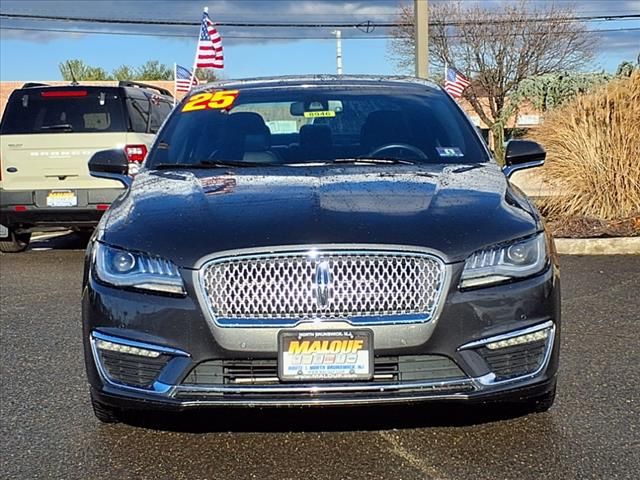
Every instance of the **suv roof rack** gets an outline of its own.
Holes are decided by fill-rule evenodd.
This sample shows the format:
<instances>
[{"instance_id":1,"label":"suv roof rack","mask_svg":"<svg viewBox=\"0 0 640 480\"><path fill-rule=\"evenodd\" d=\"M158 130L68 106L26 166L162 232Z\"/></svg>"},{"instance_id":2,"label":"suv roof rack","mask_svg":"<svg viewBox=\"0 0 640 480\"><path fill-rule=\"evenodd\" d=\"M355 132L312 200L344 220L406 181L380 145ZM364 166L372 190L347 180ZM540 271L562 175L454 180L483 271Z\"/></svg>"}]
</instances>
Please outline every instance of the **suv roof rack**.
<instances>
[{"instance_id":1,"label":"suv roof rack","mask_svg":"<svg viewBox=\"0 0 640 480\"><path fill-rule=\"evenodd\" d=\"M46 86L50 86L49 84L33 82L28 82L24 84L23 84L21 88L29 88Z\"/></svg>"},{"instance_id":2,"label":"suv roof rack","mask_svg":"<svg viewBox=\"0 0 640 480\"><path fill-rule=\"evenodd\" d=\"M149 84L134 81L126 80L121 80L118 84L119 87L128 87L147 88L152 89L157 91L161 94L166 96L173 97L172 93L169 90Z\"/></svg>"}]
</instances>

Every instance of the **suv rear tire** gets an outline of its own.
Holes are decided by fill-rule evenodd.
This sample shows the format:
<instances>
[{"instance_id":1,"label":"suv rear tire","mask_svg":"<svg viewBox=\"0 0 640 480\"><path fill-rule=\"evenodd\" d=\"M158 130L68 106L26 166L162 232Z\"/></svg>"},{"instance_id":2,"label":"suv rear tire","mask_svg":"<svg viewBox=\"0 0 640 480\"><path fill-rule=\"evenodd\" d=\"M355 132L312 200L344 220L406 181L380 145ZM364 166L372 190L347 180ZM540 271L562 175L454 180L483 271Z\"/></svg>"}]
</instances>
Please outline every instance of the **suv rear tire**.
<instances>
[{"instance_id":1,"label":"suv rear tire","mask_svg":"<svg viewBox=\"0 0 640 480\"><path fill-rule=\"evenodd\" d=\"M0 240L0 251L7 253L16 253L24 251L28 247L31 237L31 233L27 233L17 234L13 231L9 231L9 237L4 240Z\"/></svg>"}]
</instances>

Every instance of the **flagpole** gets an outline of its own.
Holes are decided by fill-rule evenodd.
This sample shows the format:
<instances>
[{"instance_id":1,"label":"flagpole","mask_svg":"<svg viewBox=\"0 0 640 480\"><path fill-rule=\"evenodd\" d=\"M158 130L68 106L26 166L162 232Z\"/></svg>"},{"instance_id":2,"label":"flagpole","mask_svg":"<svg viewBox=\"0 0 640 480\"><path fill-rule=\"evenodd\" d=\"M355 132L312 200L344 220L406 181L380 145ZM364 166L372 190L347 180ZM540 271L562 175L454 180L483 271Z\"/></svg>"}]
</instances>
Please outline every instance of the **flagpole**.
<instances>
[{"instance_id":1,"label":"flagpole","mask_svg":"<svg viewBox=\"0 0 640 480\"><path fill-rule=\"evenodd\" d=\"M177 99L177 64L178 63L174 62L174 90L173 88L174 94L174 106L176 105Z\"/></svg>"},{"instance_id":2,"label":"flagpole","mask_svg":"<svg viewBox=\"0 0 640 480\"><path fill-rule=\"evenodd\" d=\"M188 92L190 92L193 86L193 82L196 74L196 68L198 56L198 50L200 39L200 33L199 31L198 38L198 45L197 43L194 59L190 81L189 90ZM203 11L208 14L208 7L205 6ZM202 28L202 23L201 21L200 28L201 30Z\"/></svg>"}]
</instances>

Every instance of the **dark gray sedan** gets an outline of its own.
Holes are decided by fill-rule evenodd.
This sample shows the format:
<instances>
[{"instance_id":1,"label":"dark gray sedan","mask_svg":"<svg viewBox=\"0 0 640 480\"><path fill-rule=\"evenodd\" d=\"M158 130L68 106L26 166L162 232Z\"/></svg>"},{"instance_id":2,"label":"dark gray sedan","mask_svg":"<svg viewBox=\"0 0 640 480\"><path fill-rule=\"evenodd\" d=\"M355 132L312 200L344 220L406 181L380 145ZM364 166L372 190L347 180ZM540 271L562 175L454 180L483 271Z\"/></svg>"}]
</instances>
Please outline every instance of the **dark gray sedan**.
<instances>
[{"instance_id":1,"label":"dark gray sedan","mask_svg":"<svg viewBox=\"0 0 640 480\"><path fill-rule=\"evenodd\" d=\"M89 163L92 176L120 179L128 188L105 214L87 249L83 304L85 358L95 413L102 422L117 421L126 409L184 409L218 405L261 406L348 405L442 401L517 404L529 411L546 411L554 402L561 322L559 272L553 242L533 204L507 179L514 170L542 165L545 151L534 142L513 140L507 146L506 167L500 168L462 109L436 85L416 79L342 76L281 78L221 82L200 87L179 104L162 127L142 169L133 181L126 176L127 156L118 149L96 153Z\"/></svg>"}]
</instances>

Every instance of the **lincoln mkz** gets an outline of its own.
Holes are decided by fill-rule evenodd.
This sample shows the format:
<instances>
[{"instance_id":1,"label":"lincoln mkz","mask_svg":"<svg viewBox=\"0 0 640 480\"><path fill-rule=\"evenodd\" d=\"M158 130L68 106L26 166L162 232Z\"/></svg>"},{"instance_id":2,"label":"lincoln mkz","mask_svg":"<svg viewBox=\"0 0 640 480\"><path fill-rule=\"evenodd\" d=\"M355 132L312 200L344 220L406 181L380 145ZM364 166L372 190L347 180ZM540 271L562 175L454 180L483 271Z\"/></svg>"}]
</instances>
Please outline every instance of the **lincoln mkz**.
<instances>
[{"instance_id":1,"label":"lincoln mkz","mask_svg":"<svg viewBox=\"0 0 640 480\"><path fill-rule=\"evenodd\" d=\"M496 162L477 129L453 99L435 84L410 78L329 76L225 81L199 87L176 106L160 130L138 175L127 177L128 160L124 150L96 152L89 164L92 176L120 180L127 187L103 217L87 248L82 304L85 357L94 411L102 422L118 421L125 410L181 410L209 406L278 406L400 404L435 401L520 405L527 411L544 411L553 404L559 355L560 315L559 271L553 242L534 206L508 179L514 171L542 165L546 154L538 144L521 139L508 142L504 167Z\"/></svg>"}]
</instances>

